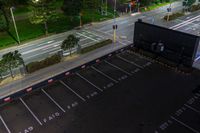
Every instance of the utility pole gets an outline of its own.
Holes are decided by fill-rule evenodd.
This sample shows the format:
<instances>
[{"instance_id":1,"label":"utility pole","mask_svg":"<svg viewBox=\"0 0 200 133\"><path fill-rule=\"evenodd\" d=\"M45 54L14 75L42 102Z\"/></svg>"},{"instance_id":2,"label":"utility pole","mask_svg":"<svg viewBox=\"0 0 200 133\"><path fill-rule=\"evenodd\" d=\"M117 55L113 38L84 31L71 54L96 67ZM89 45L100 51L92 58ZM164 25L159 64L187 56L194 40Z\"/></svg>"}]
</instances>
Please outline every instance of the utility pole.
<instances>
[{"instance_id":1,"label":"utility pole","mask_svg":"<svg viewBox=\"0 0 200 133\"><path fill-rule=\"evenodd\" d=\"M10 10L13 22L13 23L15 30L18 42L19 45L20 43L20 41L17 28L15 20L13 13L13 7L11 7Z\"/></svg>"}]
</instances>

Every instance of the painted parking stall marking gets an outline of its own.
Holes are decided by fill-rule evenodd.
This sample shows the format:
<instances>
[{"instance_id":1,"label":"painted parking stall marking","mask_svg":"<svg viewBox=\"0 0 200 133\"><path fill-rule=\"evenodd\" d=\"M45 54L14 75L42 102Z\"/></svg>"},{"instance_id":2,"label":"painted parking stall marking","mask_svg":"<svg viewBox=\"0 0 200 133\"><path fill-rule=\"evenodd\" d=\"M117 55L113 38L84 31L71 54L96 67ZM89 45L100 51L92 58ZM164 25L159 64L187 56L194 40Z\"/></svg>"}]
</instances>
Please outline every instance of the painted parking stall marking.
<instances>
[{"instance_id":1,"label":"painted parking stall marking","mask_svg":"<svg viewBox=\"0 0 200 133\"><path fill-rule=\"evenodd\" d=\"M47 98L48 96L50 100L51 99L54 104L55 102L55 105L59 108L65 113L66 112L54 99L43 89L42 88L42 93L43 91L46 96L47 94Z\"/></svg>"},{"instance_id":2,"label":"painted parking stall marking","mask_svg":"<svg viewBox=\"0 0 200 133\"><path fill-rule=\"evenodd\" d=\"M8 132L6 133L11 133L11 132L4 120L0 114L0 130L2 133L6 132L4 133Z\"/></svg>"},{"instance_id":3,"label":"painted parking stall marking","mask_svg":"<svg viewBox=\"0 0 200 133\"><path fill-rule=\"evenodd\" d=\"M56 82L54 83L49 86L43 89L54 99L55 99L55 100L63 109L67 111L68 110L70 110L76 107L80 104L82 99L80 100L78 96L72 92L65 86L59 82Z\"/></svg>"},{"instance_id":4,"label":"painted parking stall marking","mask_svg":"<svg viewBox=\"0 0 200 133\"><path fill-rule=\"evenodd\" d=\"M109 62L115 65L120 68L124 68L122 69L132 74L136 73L136 72L140 71L140 68L135 65L132 64L121 59L117 57L114 57L110 59Z\"/></svg>"},{"instance_id":5,"label":"painted parking stall marking","mask_svg":"<svg viewBox=\"0 0 200 133\"><path fill-rule=\"evenodd\" d=\"M156 131L157 132L163 132L167 131L168 132L172 131L181 132L185 131L187 133L191 133L189 132L196 133L200 133L199 118L199 114L200 114L199 110L196 109L200 107L199 106L198 104L195 104L199 102L199 96L196 95L199 93L197 93L194 95L181 107L171 116L170 116L169 120L168 120L164 122L160 126ZM168 122L171 121L170 123ZM183 130L186 129L188 130Z\"/></svg>"},{"instance_id":6,"label":"painted parking stall marking","mask_svg":"<svg viewBox=\"0 0 200 133\"><path fill-rule=\"evenodd\" d=\"M116 80L114 81L119 81L127 79L129 75L127 75L127 74L112 66L104 62L100 62L102 63L96 64L93 66L98 72L105 74L103 75L109 75L106 77L112 77L110 78Z\"/></svg>"},{"instance_id":7,"label":"painted parking stall marking","mask_svg":"<svg viewBox=\"0 0 200 133\"><path fill-rule=\"evenodd\" d=\"M80 74L78 73L75 74L77 75L81 78L87 82L100 91L104 91L98 87L87 79Z\"/></svg>"},{"instance_id":8,"label":"painted parking stall marking","mask_svg":"<svg viewBox=\"0 0 200 133\"><path fill-rule=\"evenodd\" d=\"M27 105L38 118L42 123L43 124L45 124L53 120L58 118L62 115L63 111L61 111L61 109L56 105L55 104L46 94L41 91L35 91L37 92L33 92L33 94L25 96L23 99L24 101Z\"/></svg>"},{"instance_id":9,"label":"painted parking stall marking","mask_svg":"<svg viewBox=\"0 0 200 133\"><path fill-rule=\"evenodd\" d=\"M75 91L64 82L62 81L59 82L61 83L68 89L81 99L81 100L86 101L85 98L84 98L81 96Z\"/></svg>"},{"instance_id":10,"label":"painted parking stall marking","mask_svg":"<svg viewBox=\"0 0 200 133\"><path fill-rule=\"evenodd\" d=\"M132 74L117 66L107 61L105 61L105 62L113 67L114 67L123 72L130 76L132 75Z\"/></svg>"},{"instance_id":11,"label":"painted parking stall marking","mask_svg":"<svg viewBox=\"0 0 200 133\"><path fill-rule=\"evenodd\" d=\"M16 100L18 101L14 101L2 107L0 110L1 121L3 122L8 132L19 133L23 133L35 131L36 127L40 126L40 125L37 121L32 115L30 112L23 104L20 100Z\"/></svg>"},{"instance_id":12,"label":"painted parking stall marking","mask_svg":"<svg viewBox=\"0 0 200 133\"><path fill-rule=\"evenodd\" d=\"M68 86L75 92L85 99L89 99L99 94L100 91L101 93L101 91L92 85L88 82L84 80L84 79L80 77L76 74L72 75L62 80L67 86Z\"/></svg>"},{"instance_id":13,"label":"painted parking stall marking","mask_svg":"<svg viewBox=\"0 0 200 133\"><path fill-rule=\"evenodd\" d=\"M91 67L90 67L85 70L80 71L79 73L83 76L88 80L100 88L104 90L109 88L113 86L115 82L114 82L105 76L95 70Z\"/></svg>"},{"instance_id":14,"label":"painted parking stall marking","mask_svg":"<svg viewBox=\"0 0 200 133\"><path fill-rule=\"evenodd\" d=\"M116 83L118 83L118 81L107 75L93 66L91 68L93 69L104 76Z\"/></svg>"},{"instance_id":15,"label":"painted parking stall marking","mask_svg":"<svg viewBox=\"0 0 200 133\"><path fill-rule=\"evenodd\" d=\"M152 64L152 62L145 58L141 56L137 55L131 51L128 51L128 52L120 54L120 57L125 59L131 62L135 62L133 63L136 64L139 66L144 68Z\"/></svg>"}]
</instances>

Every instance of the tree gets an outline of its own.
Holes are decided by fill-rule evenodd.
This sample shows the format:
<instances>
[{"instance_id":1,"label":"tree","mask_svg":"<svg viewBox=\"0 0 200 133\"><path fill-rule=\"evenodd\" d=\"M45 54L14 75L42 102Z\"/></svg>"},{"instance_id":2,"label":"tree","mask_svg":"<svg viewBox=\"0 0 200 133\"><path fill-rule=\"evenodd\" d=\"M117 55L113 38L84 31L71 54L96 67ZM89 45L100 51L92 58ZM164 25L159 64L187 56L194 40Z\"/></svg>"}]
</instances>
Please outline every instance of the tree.
<instances>
[{"instance_id":1,"label":"tree","mask_svg":"<svg viewBox=\"0 0 200 133\"><path fill-rule=\"evenodd\" d=\"M61 49L65 50L69 50L70 54L71 57L72 48L73 48L78 45L79 40L80 39L75 36L71 34L71 35L68 36L67 39L66 39L62 42Z\"/></svg>"},{"instance_id":2,"label":"tree","mask_svg":"<svg viewBox=\"0 0 200 133\"><path fill-rule=\"evenodd\" d=\"M55 20L57 19L57 15L56 8L54 5L55 0L31 0L30 5L31 14L30 21L33 24L43 24L44 26L46 36L48 33L48 22L51 21Z\"/></svg>"},{"instance_id":3,"label":"tree","mask_svg":"<svg viewBox=\"0 0 200 133\"><path fill-rule=\"evenodd\" d=\"M12 69L17 67L18 65L18 63L14 56L13 52L11 52L4 54L2 57L2 62L9 71L11 75L12 78L14 78L13 70Z\"/></svg>"},{"instance_id":4,"label":"tree","mask_svg":"<svg viewBox=\"0 0 200 133\"><path fill-rule=\"evenodd\" d=\"M93 21L95 17L95 13L97 13L97 11L102 10L101 8L101 4L102 4L100 0L83 0L83 8L87 10L89 10L92 15L92 21Z\"/></svg>"},{"instance_id":5,"label":"tree","mask_svg":"<svg viewBox=\"0 0 200 133\"><path fill-rule=\"evenodd\" d=\"M10 1L12 0L0 0L0 32L7 32L13 39L14 40L18 43L18 41L13 34L9 31L10 27L9 10L11 4Z\"/></svg>"},{"instance_id":6,"label":"tree","mask_svg":"<svg viewBox=\"0 0 200 133\"><path fill-rule=\"evenodd\" d=\"M3 77L3 73L7 71L7 70L2 60L0 60L0 79L4 78Z\"/></svg>"},{"instance_id":7,"label":"tree","mask_svg":"<svg viewBox=\"0 0 200 133\"><path fill-rule=\"evenodd\" d=\"M72 21L75 16L79 16L81 14L82 10L82 3L83 5L82 0L64 0L62 8L61 8L66 16L69 16L71 21Z\"/></svg>"},{"instance_id":8,"label":"tree","mask_svg":"<svg viewBox=\"0 0 200 133\"><path fill-rule=\"evenodd\" d=\"M26 66L21 54L20 54L18 50L15 50L13 53L13 57L16 59L13 59L19 63L16 64L21 65L23 65L23 67L26 73L27 71Z\"/></svg>"}]
</instances>

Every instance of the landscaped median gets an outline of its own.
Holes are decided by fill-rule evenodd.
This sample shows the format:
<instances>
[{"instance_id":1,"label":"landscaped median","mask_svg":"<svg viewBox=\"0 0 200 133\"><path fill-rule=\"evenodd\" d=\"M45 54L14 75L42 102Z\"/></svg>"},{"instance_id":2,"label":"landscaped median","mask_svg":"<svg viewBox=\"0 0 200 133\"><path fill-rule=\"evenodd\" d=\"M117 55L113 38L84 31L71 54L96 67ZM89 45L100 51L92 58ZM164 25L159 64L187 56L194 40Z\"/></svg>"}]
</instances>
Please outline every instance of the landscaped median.
<instances>
[{"instance_id":1,"label":"landscaped median","mask_svg":"<svg viewBox=\"0 0 200 133\"><path fill-rule=\"evenodd\" d=\"M41 61L32 62L26 65L28 73L32 73L43 68L59 63L63 61L65 61L66 61L72 58L68 58L73 56L73 58L79 57L74 55L76 55L83 54L85 54L86 53L94 50L107 45L112 43L112 40L110 39L106 39L108 40L104 40L92 45L81 49L80 53L76 53L78 52L73 53L73 55L68 55L67 57L63 57L64 59L62 60L62 59L61 55L57 54L56 54Z\"/></svg>"}]
</instances>

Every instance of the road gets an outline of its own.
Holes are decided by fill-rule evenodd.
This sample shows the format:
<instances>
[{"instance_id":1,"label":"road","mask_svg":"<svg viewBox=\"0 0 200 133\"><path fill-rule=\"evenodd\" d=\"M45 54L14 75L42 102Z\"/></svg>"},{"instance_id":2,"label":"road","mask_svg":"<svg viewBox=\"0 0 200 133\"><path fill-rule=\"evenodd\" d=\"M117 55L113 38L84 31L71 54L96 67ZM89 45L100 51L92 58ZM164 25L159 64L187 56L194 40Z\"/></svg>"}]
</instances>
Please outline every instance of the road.
<instances>
[{"instance_id":1,"label":"road","mask_svg":"<svg viewBox=\"0 0 200 133\"><path fill-rule=\"evenodd\" d=\"M47 37L48 38L41 39L24 44L25 45L18 46L4 50L0 50L0 58L4 54L10 51L19 50L26 63L30 63L30 62L43 59L55 53L60 50L60 46L63 40L70 34L74 34L81 39L80 41L80 45L89 45L107 38L111 38L112 40L112 30L113 20L93 24L93 26L85 26L80 30L74 30L64 33ZM166 8L169 6L165 6L156 10L140 14L122 16L122 17L117 18L116 23L117 23L119 28L118 27L117 33L118 37L122 36L126 36L127 38L123 40L125 44L126 43L132 43L133 37L133 32L134 22L139 18L141 18L145 20L145 21L152 22L153 19L155 19L155 22L162 23L160 20L165 14L166 16ZM176 11L181 9L181 3L179 2L175 2L177 3L172 4L173 11Z\"/></svg>"}]
</instances>

